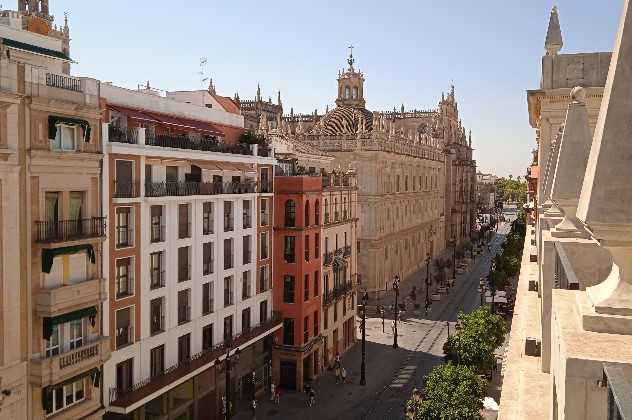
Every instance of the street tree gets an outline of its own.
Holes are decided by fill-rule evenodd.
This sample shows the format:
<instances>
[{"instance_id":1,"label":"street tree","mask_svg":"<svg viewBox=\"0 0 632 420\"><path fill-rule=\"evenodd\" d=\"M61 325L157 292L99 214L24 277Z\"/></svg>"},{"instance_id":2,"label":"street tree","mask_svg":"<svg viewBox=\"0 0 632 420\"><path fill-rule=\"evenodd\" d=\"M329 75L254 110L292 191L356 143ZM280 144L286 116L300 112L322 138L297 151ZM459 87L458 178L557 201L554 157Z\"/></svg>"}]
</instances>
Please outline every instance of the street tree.
<instances>
[{"instance_id":1,"label":"street tree","mask_svg":"<svg viewBox=\"0 0 632 420\"><path fill-rule=\"evenodd\" d=\"M485 396L486 382L473 370L466 366L449 363L434 367L425 378L424 398L414 396L406 403L407 419L414 420L478 420L482 419L480 412L483 407L483 400Z\"/></svg>"}]
</instances>

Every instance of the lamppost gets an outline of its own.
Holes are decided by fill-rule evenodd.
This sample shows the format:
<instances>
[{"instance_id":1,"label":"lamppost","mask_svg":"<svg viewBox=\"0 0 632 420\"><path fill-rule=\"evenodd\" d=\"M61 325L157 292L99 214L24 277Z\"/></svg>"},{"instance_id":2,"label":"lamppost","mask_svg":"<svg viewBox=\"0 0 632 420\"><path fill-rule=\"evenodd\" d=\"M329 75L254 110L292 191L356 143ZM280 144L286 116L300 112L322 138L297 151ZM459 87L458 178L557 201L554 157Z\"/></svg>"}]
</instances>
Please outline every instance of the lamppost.
<instances>
[{"instance_id":1,"label":"lamppost","mask_svg":"<svg viewBox=\"0 0 632 420\"><path fill-rule=\"evenodd\" d=\"M366 386L366 351L365 347L366 339L366 305L367 307L369 297L367 292L365 292L362 298L362 349L361 370L360 386Z\"/></svg>"},{"instance_id":2,"label":"lamppost","mask_svg":"<svg viewBox=\"0 0 632 420\"><path fill-rule=\"evenodd\" d=\"M394 326L394 331L393 348L398 348L397 337L397 326L399 307L398 309L399 287L400 282L398 274L396 275L393 282L393 288L395 292L395 303Z\"/></svg>"},{"instance_id":3,"label":"lamppost","mask_svg":"<svg viewBox=\"0 0 632 420\"><path fill-rule=\"evenodd\" d=\"M431 254L427 252L426 260L427 270L425 282L426 295L425 306L425 314L427 315L430 304L429 290L430 284L430 270Z\"/></svg>"},{"instance_id":4,"label":"lamppost","mask_svg":"<svg viewBox=\"0 0 632 420\"><path fill-rule=\"evenodd\" d=\"M448 336L449 338L450 336L450 325L449 321L446 321Z\"/></svg>"},{"instance_id":5,"label":"lamppost","mask_svg":"<svg viewBox=\"0 0 632 420\"><path fill-rule=\"evenodd\" d=\"M229 339L226 344L226 355L224 360L224 364L226 372L225 379L226 377L225 386L225 395L222 402L223 404L223 414L225 415L225 419L229 419L232 415L231 390L231 384L230 373L232 364L238 362L240 354L240 349L238 348L235 349L233 354L231 354L232 348L231 349L232 343ZM216 367L220 365L222 361L218 358L215 362Z\"/></svg>"},{"instance_id":6,"label":"lamppost","mask_svg":"<svg viewBox=\"0 0 632 420\"><path fill-rule=\"evenodd\" d=\"M456 244L457 242L455 238L453 237L451 241L451 243L453 247L453 274L452 278L455 279L456 279Z\"/></svg>"}]
</instances>

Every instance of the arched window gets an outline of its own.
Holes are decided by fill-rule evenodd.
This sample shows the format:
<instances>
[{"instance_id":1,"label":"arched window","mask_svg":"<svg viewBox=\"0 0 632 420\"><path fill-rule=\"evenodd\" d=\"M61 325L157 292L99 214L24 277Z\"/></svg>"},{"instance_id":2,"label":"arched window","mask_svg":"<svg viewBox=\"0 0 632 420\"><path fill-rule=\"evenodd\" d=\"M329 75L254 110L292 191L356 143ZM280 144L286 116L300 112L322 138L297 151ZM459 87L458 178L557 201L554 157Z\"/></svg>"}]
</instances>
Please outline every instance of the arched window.
<instances>
[{"instance_id":1,"label":"arched window","mask_svg":"<svg viewBox=\"0 0 632 420\"><path fill-rule=\"evenodd\" d=\"M324 204L324 223L327 224L329 223L329 215L330 211L328 201L329 200L325 199Z\"/></svg>"},{"instance_id":2,"label":"arched window","mask_svg":"<svg viewBox=\"0 0 632 420\"><path fill-rule=\"evenodd\" d=\"M350 97L350 90L349 86L346 86L345 89L345 99L349 99Z\"/></svg>"},{"instance_id":3,"label":"arched window","mask_svg":"<svg viewBox=\"0 0 632 420\"><path fill-rule=\"evenodd\" d=\"M315 203L315 225L320 225L320 208L318 199Z\"/></svg>"},{"instance_id":4,"label":"arched window","mask_svg":"<svg viewBox=\"0 0 632 420\"><path fill-rule=\"evenodd\" d=\"M353 87L352 94L353 99L357 99L358 97L358 89L357 87Z\"/></svg>"},{"instance_id":5,"label":"arched window","mask_svg":"<svg viewBox=\"0 0 632 420\"><path fill-rule=\"evenodd\" d=\"M304 215L304 226L306 226L306 227L310 225L310 221L309 212L310 208L309 201L307 201L305 202Z\"/></svg>"},{"instance_id":6,"label":"arched window","mask_svg":"<svg viewBox=\"0 0 632 420\"><path fill-rule=\"evenodd\" d=\"M337 206L337 200L338 199L334 198L333 208L334 212L334 220L336 223L339 219L339 214Z\"/></svg>"},{"instance_id":7,"label":"arched window","mask_svg":"<svg viewBox=\"0 0 632 420\"><path fill-rule=\"evenodd\" d=\"M347 208L347 201L346 197L343 197L343 219L346 220L348 215Z\"/></svg>"},{"instance_id":8,"label":"arched window","mask_svg":"<svg viewBox=\"0 0 632 420\"><path fill-rule=\"evenodd\" d=\"M292 200L287 200L285 203L285 226L288 227L295 227L296 209L296 205L294 201Z\"/></svg>"}]
</instances>

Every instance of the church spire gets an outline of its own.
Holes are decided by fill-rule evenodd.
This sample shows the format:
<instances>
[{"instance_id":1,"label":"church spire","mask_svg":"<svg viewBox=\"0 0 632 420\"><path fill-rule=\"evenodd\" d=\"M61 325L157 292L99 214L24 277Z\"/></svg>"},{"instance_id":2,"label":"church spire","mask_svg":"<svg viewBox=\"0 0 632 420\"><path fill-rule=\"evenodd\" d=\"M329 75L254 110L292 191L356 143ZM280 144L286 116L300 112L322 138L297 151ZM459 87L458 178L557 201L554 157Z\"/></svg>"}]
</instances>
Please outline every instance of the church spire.
<instances>
[{"instance_id":1,"label":"church spire","mask_svg":"<svg viewBox=\"0 0 632 420\"><path fill-rule=\"evenodd\" d=\"M261 99L261 95L260 86L258 82L256 97L256 101L259 102Z\"/></svg>"},{"instance_id":2,"label":"church spire","mask_svg":"<svg viewBox=\"0 0 632 420\"><path fill-rule=\"evenodd\" d=\"M348 57L347 62L349 64L349 68L352 72L353 70L353 65L355 61L354 57L353 56L353 50L354 46L352 45L351 45L348 47L350 51L349 59Z\"/></svg>"},{"instance_id":3,"label":"church spire","mask_svg":"<svg viewBox=\"0 0 632 420\"><path fill-rule=\"evenodd\" d=\"M213 80L211 77L209 83L208 91L210 94L214 95L216 94L215 87L213 84Z\"/></svg>"},{"instance_id":4,"label":"church spire","mask_svg":"<svg viewBox=\"0 0 632 420\"><path fill-rule=\"evenodd\" d=\"M277 105L281 106L282 105L281 96L280 89L278 92L277 103Z\"/></svg>"},{"instance_id":5,"label":"church spire","mask_svg":"<svg viewBox=\"0 0 632 420\"><path fill-rule=\"evenodd\" d=\"M560 23L559 22L558 10L556 6L554 6L551 11L547 33L545 43L546 54L552 56L557 55L561 49L563 45Z\"/></svg>"}]
</instances>

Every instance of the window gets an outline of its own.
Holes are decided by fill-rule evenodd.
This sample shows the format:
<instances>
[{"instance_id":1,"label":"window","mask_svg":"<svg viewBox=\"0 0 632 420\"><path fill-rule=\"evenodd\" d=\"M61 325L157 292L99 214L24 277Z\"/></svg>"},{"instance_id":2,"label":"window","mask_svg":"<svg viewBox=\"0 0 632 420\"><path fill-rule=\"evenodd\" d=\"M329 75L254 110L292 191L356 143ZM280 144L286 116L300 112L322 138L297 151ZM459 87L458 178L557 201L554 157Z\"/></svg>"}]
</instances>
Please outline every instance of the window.
<instances>
[{"instance_id":1,"label":"window","mask_svg":"<svg viewBox=\"0 0 632 420\"><path fill-rule=\"evenodd\" d=\"M289 275L285 275L284 280L283 299L284 303L295 303L295 281L294 276Z\"/></svg>"},{"instance_id":2,"label":"window","mask_svg":"<svg viewBox=\"0 0 632 420\"><path fill-rule=\"evenodd\" d=\"M181 282L190 280L190 275L189 252L189 248L190 247L187 246L178 248L178 282Z\"/></svg>"},{"instance_id":3,"label":"window","mask_svg":"<svg viewBox=\"0 0 632 420\"><path fill-rule=\"evenodd\" d=\"M308 262L310 257L309 244L309 234L306 234L304 238L304 251L305 261L307 261Z\"/></svg>"},{"instance_id":4,"label":"window","mask_svg":"<svg viewBox=\"0 0 632 420\"><path fill-rule=\"evenodd\" d=\"M267 291L269 287L268 276L268 267L266 264L265 266L261 266L259 269L259 289L260 293Z\"/></svg>"},{"instance_id":5,"label":"window","mask_svg":"<svg viewBox=\"0 0 632 420\"><path fill-rule=\"evenodd\" d=\"M179 337L178 340L178 363L182 363L190 360L190 342L191 334L186 334Z\"/></svg>"},{"instance_id":6,"label":"window","mask_svg":"<svg viewBox=\"0 0 632 420\"><path fill-rule=\"evenodd\" d=\"M233 316L231 315L224 318L224 333L223 337L225 342L231 340L231 339L233 335Z\"/></svg>"},{"instance_id":7,"label":"window","mask_svg":"<svg viewBox=\"0 0 632 420\"><path fill-rule=\"evenodd\" d=\"M397 175L396 180L396 192L400 193L400 175Z\"/></svg>"},{"instance_id":8,"label":"window","mask_svg":"<svg viewBox=\"0 0 632 420\"><path fill-rule=\"evenodd\" d=\"M178 324L180 325L189 322L191 318L190 295L190 289L186 289L178 291Z\"/></svg>"},{"instance_id":9,"label":"window","mask_svg":"<svg viewBox=\"0 0 632 420\"><path fill-rule=\"evenodd\" d=\"M317 259L319 258L320 254L320 235L319 233L315 233L314 248L315 252L314 253L314 258Z\"/></svg>"},{"instance_id":10,"label":"window","mask_svg":"<svg viewBox=\"0 0 632 420\"><path fill-rule=\"evenodd\" d=\"M294 200L287 200L285 203L285 216L284 220L285 224L285 227L295 227L296 211L296 205Z\"/></svg>"},{"instance_id":11,"label":"window","mask_svg":"<svg viewBox=\"0 0 632 420\"><path fill-rule=\"evenodd\" d=\"M224 279L224 307L228 307L234 303L233 277L234 276L229 276L225 278Z\"/></svg>"},{"instance_id":12,"label":"window","mask_svg":"<svg viewBox=\"0 0 632 420\"><path fill-rule=\"evenodd\" d=\"M163 206L157 205L153 205L151 208L151 243L161 242L165 240L165 227L163 223Z\"/></svg>"},{"instance_id":13,"label":"window","mask_svg":"<svg viewBox=\"0 0 632 420\"><path fill-rule=\"evenodd\" d=\"M224 239L224 269L227 270L233 268L233 260L234 262L233 253L233 239L231 238L227 238L229 239Z\"/></svg>"},{"instance_id":14,"label":"window","mask_svg":"<svg viewBox=\"0 0 632 420\"><path fill-rule=\"evenodd\" d=\"M75 127L61 124L58 124L55 139L51 139L51 149L54 151L71 151L75 150Z\"/></svg>"},{"instance_id":15,"label":"window","mask_svg":"<svg viewBox=\"0 0 632 420\"><path fill-rule=\"evenodd\" d=\"M318 336L319 332L319 316L318 311L314 311L313 331L313 335L316 336Z\"/></svg>"},{"instance_id":16,"label":"window","mask_svg":"<svg viewBox=\"0 0 632 420\"><path fill-rule=\"evenodd\" d=\"M268 317L268 313L267 300L263 300L265 301L260 302L260 314L259 318L261 324L267 321Z\"/></svg>"},{"instance_id":17,"label":"window","mask_svg":"<svg viewBox=\"0 0 632 420\"><path fill-rule=\"evenodd\" d=\"M247 308L242 310L242 332L249 330L251 327L251 313L250 308Z\"/></svg>"},{"instance_id":18,"label":"window","mask_svg":"<svg viewBox=\"0 0 632 420\"><path fill-rule=\"evenodd\" d=\"M314 276L313 286L314 288L313 292L314 296L318 296L319 294L320 274L320 272L319 271L315 271Z\"/></svg>"},{"instance_id":19,"label":"window","mask_svg":"<svg viewBox=\"0 0 632 420\"><path fill-rule=\"evenodd\" d=\"M334 209L334 221L337 222L339 221L339 213L337 203L337 198L334 198L334 205L333 203Z\"/></svg>"},{"instance_id":20,"label":"window","mask_svg":"<svg viewBox=\"0 0 632 420\"><path fill-rule=\"evenodd\" d=\"M191 237L191 228L189 218L189 204L180 204L178 207L178 215L179 239L183 239Z\"/></svg>"},{"instance_id":21,"label":"window","mask_svg":"<svg viewBox=\"0 0 632 420\"><path fill-rule=\"evenodd\" d=\"M305 202L304 211L304 226L307 227L310 225L310 219L309 215L310 207L309 201L307 201Z\"/></svg>"},{"instance_id":22,"label":"window","mask_svg":"<svg viewBox=\"0 0 632 420\"><path fill-rule=\"evenodd\" d=\"M64 385L57 385L43 390L44 394L43 398L44 402L43 404L47 415L51 415L59 412L85 399L85 389L84 378L80 379Z\"/></svg>"},{"instance_id":23,"label":"window","mask_svg":"<svg viewBox=\"0 0 632 420\"><path fill-rule=\"evenodd\" d=\"M131 224L131 207L116 207L116 247L118 248L129 247L133 246L133 230Z\"/></svg>"},{"instance_id":24,"label":"window","mask_svg":"<svg viewBox=\"0 0 632 420\"><path fill-rule=\"evenodd\" d=\"M347 207L347 201L346 197L343 197L343 220L347 220L348 216Z\"/></svg>"},{"instance_id":25,"label":"window","mask_svg":"<svg viewBox=\"0 0 632 420\"><path fill-rule=\"evenodd\" d=\"M309 291L310 287L309 280L309 276L310 275L306 274L304 276L304 301L310 300L309 299Z\"/></svg>"},{"instance_id":26,"label":"window","mask_svg":"<svg viewBox=\"0 0 632 420\"><path fill-rule=\"evenodd\" d=\"M250 264L251 262L251 235L247 235L243 237L243 245L242 249L243 253L243 264Z\"/></svg>"},{"instance_id":27,"label":"window","mask_svg":"<svg viewBox=\"0 0 632 420\"><path fill-rule=\"evenodd\" d=\"M304 317L303 334L303 343L307 343L307 342L309 338L309 317L307 316Z\"/></svg>"},{"instance_id":28,"label":"window","mask_svg":"<svg viewBox=\"0 0 632 420\"><path fill-rule=\"evenodd\" d=\"M69 341L69 349L71 350L79 348L83 345L83 319L78 319L80 320L75 320L68 323Z\"/></svg>"},{"instance_id":29,"label":"window","mask_svg":"<svg viewBox=\"0 0 632 420\"><path fill-rule=\"evenodd\" d=\"M349 86L345 86L345 96L344 94L345 99L349 99L350 97L350 88Z\"/></svg>"},{"instance_id":30,"label":"window","mask_svg":"<svg viewBox=\"0 0 632 420\"><path fill-rule=\"evenodd\" d=\"M49 340L46 340L45 345L45 351L46 357L51 357L60 354L60 325L54 325L52 331L52 333Z\"/></svg>"},{"instance_id":31,"label":"window","mask_svg":"<svg viewBox=\"0 0 632 420\"><path fill-rule=\"evenodd\" d=\"M286 345L294 345L294 319L290 318L285 318L283 324L283 344Z\"/></svg>"},{"instance_id":32,"label":"window","mask_svg":"<svg viewBox=\"0 0 632 420\"><path fill-rule=\"evenodd\" d=\"M315 203L315 208L314 210L315 214L314 219L314 224L316 225L320 225L320 207L318 199Z\"/></svg>"},{"instance_id":33,"label":"window","mask_svg":"<svg viewBox=\"0 0 632 420\"><path fill-rule=\"evenodd\" d=\"M328 308L325 308L323 316L324 316L324 328L325 330L328 329L328 312L329 314Z\"/></svg>"},{"instance_id":34,"label":"window","mask_svg":"<svg viewBox=\"0 0 632 420\"><path fill-rule=\"evenodd\" d=\"M164 345L160 345L152 349L150 353L150 377L154 378L160 375L164 372Z\"/></svg>"},{"instance_id":35,"label":"window","mask_svg":"<svg viewBox=\"0 0 632 420\"><path fill-rule=\"evenodd\" d=\"M163 269L163 257L164 251L158 251L150 254L150 289L154 289L166 286L165 285L164 278L165 277L165 273Z\"/></svg>"},{"instance_id":36,"label":"window","mask_svg":"<svg viewBox=\"0 0 632 420\"><path fill-rule=\"evenodd\" d=\"M133 383L133 358L131 358L116 364L116 387L118 392L125 392L131 390Z\"/></svg>"},{"instance_id":37,"label":"window","mask_svg":"<svg viewBox=\"0 0 632 420\"><path fill-rule=\"evenodd\" d=\"M116 345L117 349L124 347L133 343L134 336L133 335L133 324L132 322L133 306L125 308L116 311Z\"/></svg>"},{"instance_id":38,"label":"window","mask_svg":"<svg viewBox=\"0 0 632 420\"><path fill-rule=\"evenodd\" d=\"M214 267L214 245L211 241L203 244L203 270L202 268L203 275L208 275L214 272Z\"/></svg>"},{"instance_id":39,"label":"window","mask_svg":"<svg viewBox=\"0 0 632 420\"><path fill-rule=\"evenodd\" d=\"M285 236L284 239L284 258L287 263L294 263L295 261L295 239L297 239L293 236Z\"/></svg>"},{"instance_id":40,"label":"window","mask_svg":"<svg viewBox=\"0 0 632 420\"><path fill-rule=\"evenodd\" d=\"M347 300L345 296L342 300L342 311L343 317L346 316L347 308Z\"/></svg>"},{"instance_id":41,"label":"window","mask_svg":"<svg viewBox=\"0 0 632 420\"><path fill-rule=\"evenodd\" d=\"M325 295L329 293L329 274L327 273L325 273L323 277L323 287L324 293Z\"/></svg>"},{"instance_id":42,"label":"window","mask_svg":"<svg viewBox=\"0 0 632 420\"><path fill-rule=\"evenodd\" d=\"M268 258L268 232L261 232L260 237L260 259L263 260Z\"/></svg>"},{"instance_id":43,"label":"window","mask_svg":"<svg viewBox=\"0 0 632 420\"><path fill-rule=\"evenodd\" d=\"M358 97L358 89L357 87L353 87L352 92L352 97L353 99L357 99Z\"/></svg>"},{"instance_id":44,"label":"window","mask_svg":"<svg viewBox=\"0 0 632 420\"><path fill-rule=\"evenodd\" d=\"M214 233L214 204L211 202L204 202L203 205L203 235L208 235Z\"/></svg>"},{"instance_id":45,"label":"window","mask_svg":"<svg viewBox=\"0 0 632 420\"><path fill-rule=\"evenodd\" d=\"M125 258L121 258L116 260L116 298L119 299L127 297L133 295L133 280L132 257L127 257Z\"/></svg>"},{"instance_id":46,"label":"window","mask_svg":"<svg viewBox=\"0 0 632 420\"><path fill-rule=\"evenodd\" d=\"M260 202L260 225L263 226L268 226L269 222L269 209L268 200L266 199L261 199Z\"/></svg>"},{"instance_id":47,"label":"window","mask_svg":"<svg viewBox=\"0 0 632 420\"><path fill-rule=\"evenodd\" d=\"M249 200L244 200L243 203L243 229L248 229L252 227L252 222L251 201Z\"/></svg>"},{"instance_id":48,"label":"window","mask_svg":"<svg viewBox=\"0 0 632 420\"><path fill-rule=\"evenodd\" d=\"M150 301L150 334L153 335L164 332L164 297L154 299Z\"/></svg>"},{"instance_id":49,"label":"window","mask_svg":"<svg viewBox=\"0 0 632 420\"><path fill-rule=\"evenodd\" d=\"M338 316L337 303L335 300L333 305L334 309L334 323L337 322Z\"/></svg>"},{"instance_id":50,"label":"window","mask_svg":"<svg viewBox=\"0 0 632 420\"><path fill-rule=\"evenodd\" d=\"M233 202L231 201L224 201L223 205L224 207L224 232L226 232L233 231L234 227L233 222Z\"/></svg>"},{"instance_id":51,"label":"window","mask_svg":"<svg viewBox=\"0 0 632 420\"><path fill-rule=\"evenodd\" d=\"M212 313L214 310L214 282L209 282L202 285L202 290L203 294L202 299L203 300L202 305L202 314L205 315Z\"/></svg>"},{"instance_id":52,"label":"window","mask_svg":"<svg viewBox=\"0 0 632 420\"><path fill-rule=\"evenodd\" d=\"M209 324L209 325L204 326L202 332L202 349L205 350L211 349L213 346L213 324Z\"/></svg>"},{"instance_id":53,"label":"window","mask_svg":"<svg viewBox=\"0 0 632 420\"><path fill-rule=\"evenodd\" d=\"M51 226L51 229L57 229L57 223L59 220L59 215L60 193L58 192L45 192L45 219L47 223Z\"/></svg>"},{"instance_id":54,"label":"window","mask_svg":"<svg viewBox=\"0 0 632 420\"><path fill-rule=\"evenodd\" d=\"M250 271L246 271L242 273L242 300L246 300L252 296L252 287L251 280Z\"/></svg>"},{"instance_id":55,"label":"window","mask_svg":"<svg viewBox=\"0 0 632 420\"><path fill-rule=\"evenodd\" d=\"M329 210L328 201L329 200L325 199L324 204L324 223L327 224L329 223Z\"/></svg>"}]
</instances>

